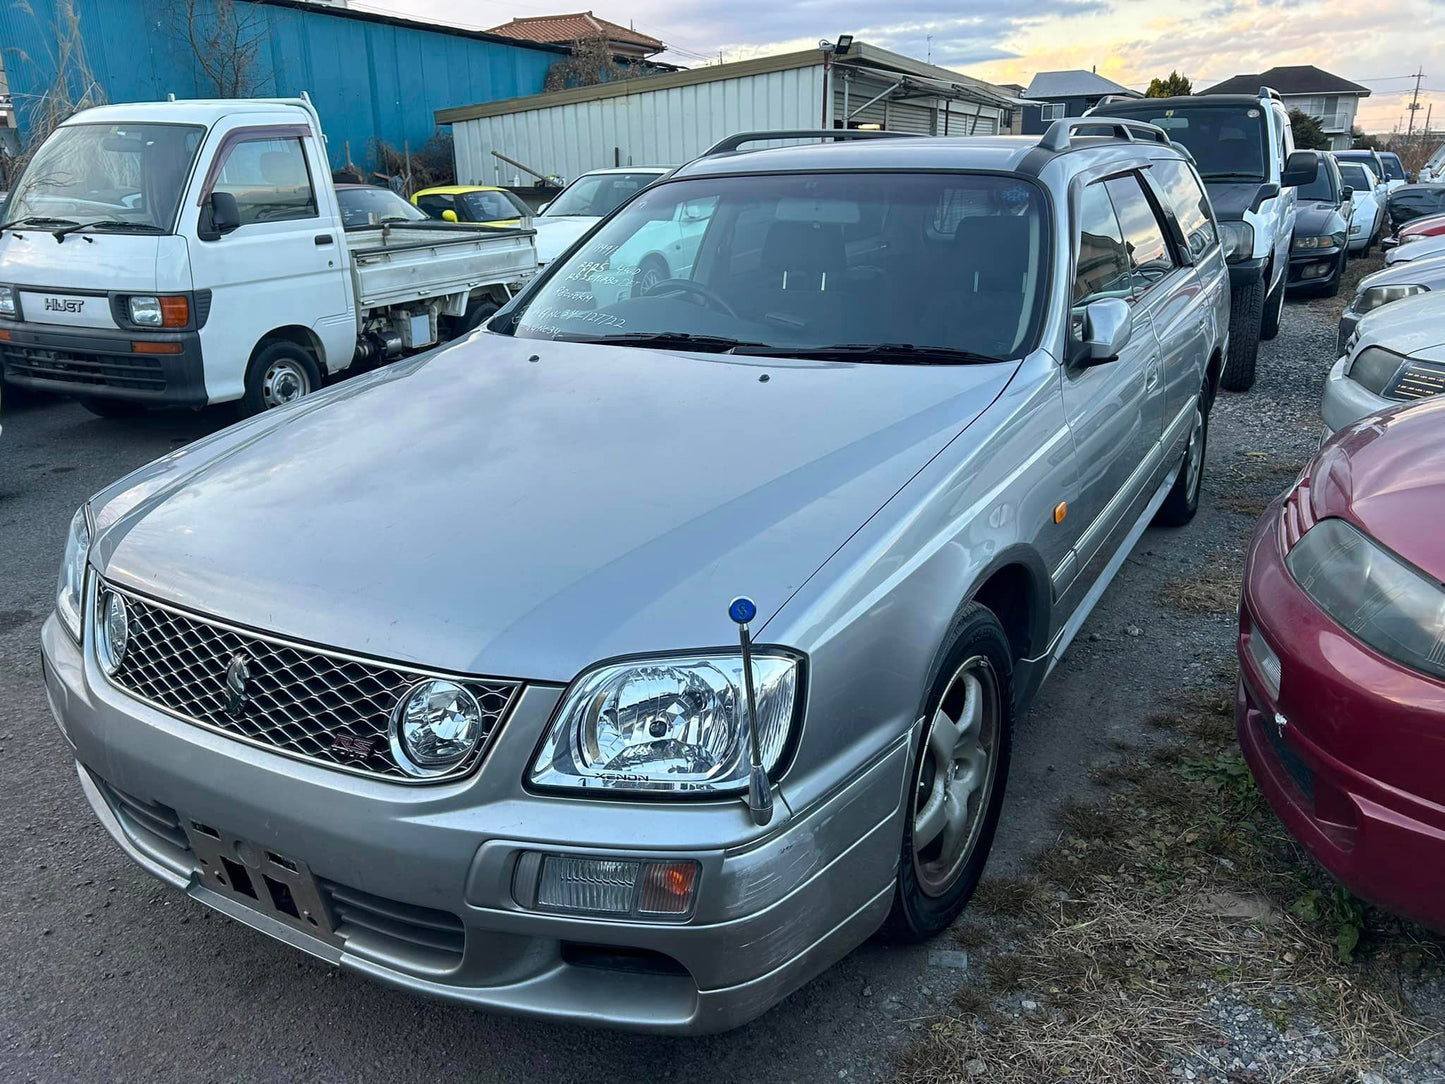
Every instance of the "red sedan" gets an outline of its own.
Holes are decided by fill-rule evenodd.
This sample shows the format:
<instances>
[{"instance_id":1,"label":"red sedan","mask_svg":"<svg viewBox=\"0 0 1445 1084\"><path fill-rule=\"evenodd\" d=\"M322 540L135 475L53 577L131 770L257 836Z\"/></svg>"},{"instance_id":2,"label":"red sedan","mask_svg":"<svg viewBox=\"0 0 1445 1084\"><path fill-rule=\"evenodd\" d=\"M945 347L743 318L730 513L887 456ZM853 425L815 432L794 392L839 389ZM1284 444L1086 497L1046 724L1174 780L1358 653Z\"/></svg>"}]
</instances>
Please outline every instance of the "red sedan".
<instances>
[{"instance_id":1,"label":"red sedan","mask_svg":"<svg viewBox=\"0 0 1445 1084\"><path fill-rule=\"evenodd\" d=\"M1445 396L1365 419L1344 429L1315 455L1292 490L1272 505L1256 528L1248 552L1240 611L1236 716L1239 739L1257 782L1287 828L1355 894L1441 930L1445 928L1445 586L1445 456Z\"/></svg>"}]
</instances>

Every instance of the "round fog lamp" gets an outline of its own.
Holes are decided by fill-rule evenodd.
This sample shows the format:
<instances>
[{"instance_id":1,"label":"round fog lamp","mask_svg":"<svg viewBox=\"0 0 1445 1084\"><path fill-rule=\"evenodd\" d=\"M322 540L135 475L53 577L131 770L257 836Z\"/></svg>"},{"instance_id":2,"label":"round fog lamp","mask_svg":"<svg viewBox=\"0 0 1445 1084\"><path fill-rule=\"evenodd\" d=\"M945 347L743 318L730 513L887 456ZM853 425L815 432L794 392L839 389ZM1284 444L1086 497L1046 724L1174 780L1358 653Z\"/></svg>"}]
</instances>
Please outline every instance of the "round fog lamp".
<instances>
[{"instance_id":1,"label":"round fog lamp","mask_svg":"<svg viewBox=\"0 0 1445 1084\"><path fill-rule=\"evenodd\" d=\"M128 645L129 631L129 620L128 609L122 596L113 592L109 592L103 597L98 642L98 652L102 668L107 676L113 676L119 669L124 659Z\"/></svg>"},{"instance_id":2,"label":"round fog lamp","mask_svg":"<svg viewBox=\"0 0 1445 1084\"><path fill-rule=\"evenodd\" d=\"M417 683L404 693L395 711L392 730L392 751L401 767L412 775L427 776L443 774L473 751L484 736L483 712L475 696L459 683L442 679L429 679Z\"/></svg>"}]
</instances>

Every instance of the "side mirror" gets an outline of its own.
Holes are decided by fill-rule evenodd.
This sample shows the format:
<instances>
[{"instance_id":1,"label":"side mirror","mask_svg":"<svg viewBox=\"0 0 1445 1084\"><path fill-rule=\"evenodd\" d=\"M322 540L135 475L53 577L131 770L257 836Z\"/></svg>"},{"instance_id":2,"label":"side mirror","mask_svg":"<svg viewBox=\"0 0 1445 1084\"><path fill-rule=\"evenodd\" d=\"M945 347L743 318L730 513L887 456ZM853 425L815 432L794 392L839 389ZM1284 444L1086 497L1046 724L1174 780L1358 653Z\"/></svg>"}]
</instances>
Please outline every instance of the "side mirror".
<instances>
[{"instance_id":1,"label":"side mirror","mask_svg":"<svg viewBox=\"0 0 1445 1084\"><path fill-rule=\"evenodd\" d=\"M1309 185L1316 180L1320 166L1319 156L1313 151L1295 151L1289 155L1281 179L1281 186L1286 187L1297 187Z\"/></svg>"},{"instance_id":2,"label":"side mirror","mask_svg":"<svg viewBox=\"0 0 1445 1084\"><path fill-rule=\"evenodd\" d=\"M214 241L233 231L241 225L239 209L234 194L222 191L212 191L203 207L198 226L198 237L205 241Z\"/></svg>"},{"instance_id":3,"label":"side mirror","mask_svg":"<svg viewBox=\"0 0 1445 1084\"><path fill-rule=\"evenodd\" d=\"M1342 187L1341 196L1341 202L1351 202L1355 191L1352 186L1346 185Z\"/></svg>"},{"instance_id":4,"label":"side mirror","mask_svg":"<svg viewBox=\"0 0 1445 1084\"><path fill-rule=\"evenodd\" d=\"M441 217L443 221L454 223L458 223L459 219L457 213L453 210L447 209L442 212Z\"/></svg>"},{"instance_id":5,"label":"side mirror","mask_svg":"<svg viewBox=\"0 0 1445 1084\"><path fill-rule=\"evenodd\" d=\"M1086 368L1116 359L1128 344L1132 333L1132 314L1128 304L1119 298L1105 298L1089 303L1083 313L1081 365Z\"/></svg>"}]
</instances>

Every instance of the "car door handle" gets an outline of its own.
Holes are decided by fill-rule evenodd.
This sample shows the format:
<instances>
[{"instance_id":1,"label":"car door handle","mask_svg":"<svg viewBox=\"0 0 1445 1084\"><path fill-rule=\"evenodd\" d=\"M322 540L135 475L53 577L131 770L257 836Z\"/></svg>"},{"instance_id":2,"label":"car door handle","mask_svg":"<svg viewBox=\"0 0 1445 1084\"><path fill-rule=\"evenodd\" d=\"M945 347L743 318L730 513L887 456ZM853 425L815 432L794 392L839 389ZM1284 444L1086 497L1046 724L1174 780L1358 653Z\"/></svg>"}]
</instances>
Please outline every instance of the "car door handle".
<instances>
[{"instance_id":1,"label":"car door handle","mask_svg":"<svg viewBox=\"0 0 1445 1084\"><path fill-rule=\"evenodd\" d=\"M1152 391L1158 386L1160 379L1159 370L1157 366L1151 366L1146 377L1146 391Z\"/></svg>"},{"instance_id":2,"label":"car door handle","mask_svg":"<svg viewBox=\"0 0 1445 1084\"><path fill-rule=\"evenodd\" d=\"M314 237L314 244L317 246L325 246L333 243L333 237L329 234L319 234Z\"/></svg>"}]
</instances>

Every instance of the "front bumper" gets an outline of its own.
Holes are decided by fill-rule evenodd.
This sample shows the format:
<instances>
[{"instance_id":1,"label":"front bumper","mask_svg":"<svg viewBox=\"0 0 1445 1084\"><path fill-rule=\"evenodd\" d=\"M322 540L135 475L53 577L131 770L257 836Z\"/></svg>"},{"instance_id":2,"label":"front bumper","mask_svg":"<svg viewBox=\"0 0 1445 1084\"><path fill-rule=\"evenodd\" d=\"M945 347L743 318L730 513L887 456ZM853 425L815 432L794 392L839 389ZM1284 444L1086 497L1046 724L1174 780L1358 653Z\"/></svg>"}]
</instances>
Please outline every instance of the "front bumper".
<instances>
[{"instance_id":1,"label":"front bumper","mask_svg":"<svg viewBox=\"0 0 1445 1084\"><path fill-rule=\"evenodd\" d=\"M1368 415L1400 405L1399 401L1387 399L1372 392L1356 381L1345 375L1349 359L1342 356L1335 362L1327 376L1321 402L1321 417L1327 429L1332 433Z\"/></svg>"},{"instance_id":2,"label":"front bumper","mask_svg":"<svg viewBox=\"0 0 1445 1084\"><path fill-rule=\"evenodd\" d=\"M9 331L9 341L0 341L0 368L7 383L36 390L157 405L202 406L207 402L199 331L157 332L95 328L71 329L0 320L0 330ZM159 354L134 352L133 343L157 344L180 352Z\"/></svg>"},{"instance_id":3,"label":"front bumper","mask_svg":"<svg viewBox=\"0 0 1445 1084\"><path fill-rule=\"evenodd\" d=\"M1265 513L1251 543L1245 572L1239 640L1240 678L1235 696L1238 738L1258 785L1289 831L1337 878L1358 896L1438 929L1445 929L1445 808L1436 774L1445 709L1445 686L1375 655L1329 620L1300 589L1284 565L1279 542L1280 506L1278 501ZM1279 700L1271 700L1247 649L1248 637L1262 634L1283 663Z\"/></svg>"},{"instance_id":4,"label":"front bumper","mask_svg":"<svg viewBox=\"0 0 1445 1084\"><path fill-rule=\"evenodd\" d=\"M1352 302L1350 307L1346 308L1342 314L1338 326L1336 352L1337 357L1343 357L1347 352L1347 345L1364 316L1355 311Z\"/></svg>"},{"instance_id":5,"label":"front bumper","mask_svg":"<svg viewBox=\"0 0 1445 1084\"><path fill-rule=\"evenodd\" d=\"M52 711L75 752L83 788L98 817L127 853L148 871L229 916L332 963L414 992L510 1014L658 1032L702 1033L726 1030L754 1018L868 938L891 908L911 742L905 736L820 804L798 815L779 799L773 825L757 830L740 801L668 804L539 797L521 789L522 774L561 690L529 685L476 775L454 783L412 788L330 771L229 740L131 700L101 678L90 652L77 647L52 615L42 632L45 679ZM512 874L522 852L538 850L593 855L694 859L701 867L695 912L685 921L614 920L527 911L512 896ZM173 823L199 822L306 864L319 884L383 917L339 924L340 946L275 920L208 886ZM416 949L417 936L434 938L440 916L453 926L450 955ZM395 926L399 922L427 927L418 934Z\"/></svg>"},{"instance_id":6,"label":"front bumper","mask_svg":"<svg viewBox=\"0 0 1445 1084\"><path fill-rule=\"evenodd\" d=\"M1288 285L1293 286L1326 284L1339 273L1341 262L1341 249L1337 247L1325 250L1307 250L1291 253L1288 268Z\"/></svg>"}]
</instances>

